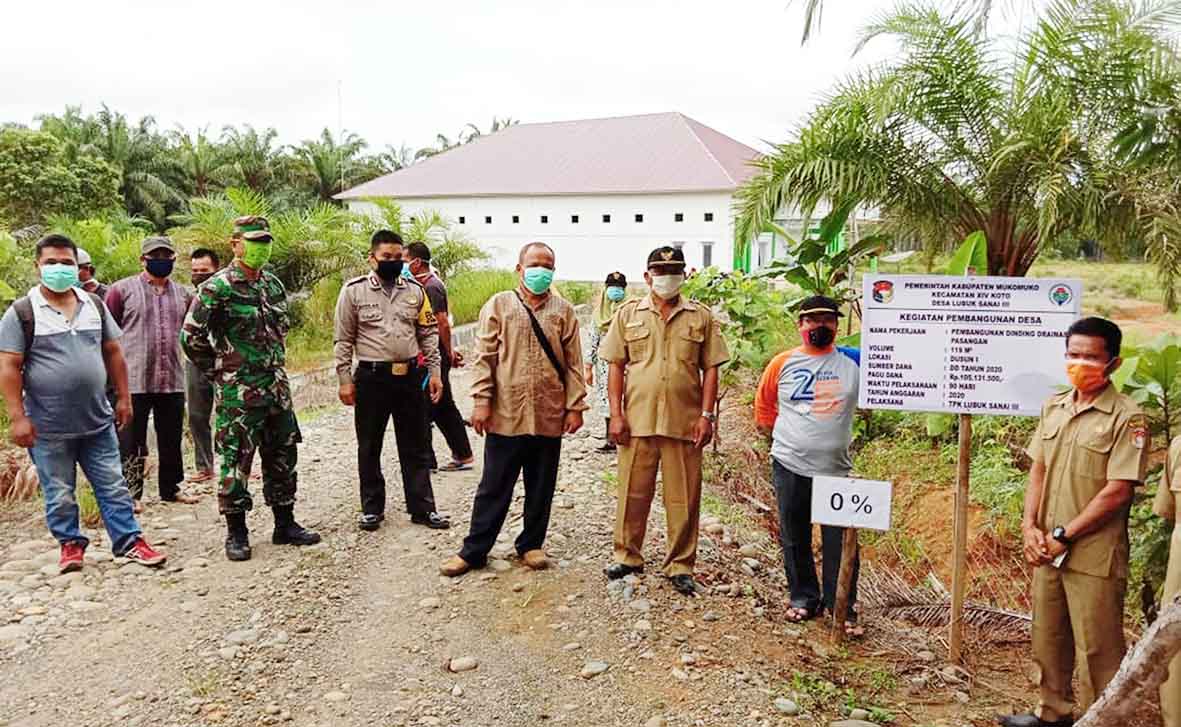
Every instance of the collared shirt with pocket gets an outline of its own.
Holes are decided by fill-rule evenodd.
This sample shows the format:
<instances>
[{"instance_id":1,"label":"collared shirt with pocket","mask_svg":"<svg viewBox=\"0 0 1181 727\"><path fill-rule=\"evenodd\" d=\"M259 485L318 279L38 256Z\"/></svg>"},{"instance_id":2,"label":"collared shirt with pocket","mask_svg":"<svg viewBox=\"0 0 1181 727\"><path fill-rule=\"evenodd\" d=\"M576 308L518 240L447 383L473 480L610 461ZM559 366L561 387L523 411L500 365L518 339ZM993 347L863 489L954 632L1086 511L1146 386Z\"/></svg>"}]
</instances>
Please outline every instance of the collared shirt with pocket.
<instances>
[{"instance_id":1,"label":"collared shirt with pocket","mask_svg":"<svg viewBox=\"0 0 1181 727\"><path fill-rule=\"evenodd\" d=\"M608 362L626 364L624 408L632 436L661 436L690 441L694 439L694 428L704 410L713 408L711 402L703 402L702 373L729 360L729 354L718 324L709 308L682 296L666 322L650 296L623 303L599 348L599 355Z\"/></svg>"},{"instance_id":2,"label":"collared shirt with pocket","mask_svg":"<svg viewBox=\"0 0 1181 727\"><path fill-rule=\"evenodd\" d=\"M587 410L580 328L574 308L568 301L550 292L538 307L531 309L558 361L560 373L550 361L535 334L520 293L516 291L504 291L493 296L482 307L479 318L475 358L472 367L471 394L477 405L488 404L493 412L488 430L498 435L562 437L566 413Z\"/></svg>"},{"instance_id":3,"label":"collared shirt with pocket","mask_svg":"<svg viewBox=\"0 0 1181 727\"><path fill-rule=\"evenodd\" d=\"M1142 483L1145 476L1149 444L1146 419L1136 404L1109 385L1096 399L1076 411L1073 389L1050 398L1043 406L1039 422L1028 449L1031 460L1045 464L1045 483L1039 508L1038 526L1045 532L1067 524L1083 511L1109 481L1120 480ZM1095 531L1079 538L1072 544L1064 565L1066 569L1102 578L1127 578L1129 547L1127 528L1129 508L1126 508Z\"/></svg>"},{"instance_id":4,"label":"collared shirt with pocket","mask_svg":"<svg viewBox=\"0 0 1181 727\"><path fill-rule=\"evenodd\" d=\"M106 395L107 373L102 348L103 343L117 339L123 334L112 316L102 314L88 294L71 287L78 300L72 321L49 304L37 286L28 292L34 315L34 337L30 348L25 352L24 331L13 307L9 307L0 321L0 351L23 354L22 374L25 412L36 428L38 439L71 439L93 435L112 423L113 412Z\"/></svg>"},{"instance_id":5,"label":"collared shirt with pocket","mask_svg":"<svg viewBox=\"0 0 1181 727\"><path fill-rule=\"evenodd\" d=\"M334 349L336 369L340 383L352 383L352 368L354 356L360 361L402 363L415 360L421 352L431 375L440 375L440 361L437 323L429 300L422 284L399 277L388 291L376 274L372 273L349 280L341 289L336 307L334 323Z\"/></svg>"}]
</instances>

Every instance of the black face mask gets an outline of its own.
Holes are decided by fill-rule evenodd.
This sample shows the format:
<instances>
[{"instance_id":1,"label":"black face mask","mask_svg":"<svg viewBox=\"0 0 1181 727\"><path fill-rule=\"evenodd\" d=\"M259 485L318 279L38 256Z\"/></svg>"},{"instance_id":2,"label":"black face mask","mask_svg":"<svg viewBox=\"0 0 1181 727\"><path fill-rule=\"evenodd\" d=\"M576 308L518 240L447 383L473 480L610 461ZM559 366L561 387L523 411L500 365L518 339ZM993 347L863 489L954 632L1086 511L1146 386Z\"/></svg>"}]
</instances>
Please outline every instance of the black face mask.
<instances>
[{"instance_id":1,"label":"black face mask","mask_svg":"<svg viewBox=\"0 0 1181 727\"><path fill-rule=\"evenodd\" d=\"M193 285L198 286L207 280L212 277L213 273L192 273L191 278Z\"/></svg>"},{"instance_id":2,"label":"black face mask","mask_svg":"<svg viewBox=\"0 0 1181 727\"><path fill-rule=\"evenodd\" d=\"M808 343L816 348L826 348L832 344L835 338L835 334L833 330L827 327L823 327L813 328L807 332Z\"/></svg>"},{"instance_id":3,"label":"black face mask","mask_svg":"<svg viewBox=\"0 0 1181 727\"><path fill-rule=\"evenodd\" d=\"M400 277L403 266L403 260L378 260L376 272L381 279L387 282L394 282Z\"/></svg>"},{"instance_id":4,"label":"black face mask","mask_svg":"<svg viewBox=\"0 0 1181 727\"><path fill-rule=\"evenodd\" d=\"M149 274L158 278L166 278L171 275L174 265L175 260L150 258L145 263L146 270Z\"/></svg>"}]
</instances>

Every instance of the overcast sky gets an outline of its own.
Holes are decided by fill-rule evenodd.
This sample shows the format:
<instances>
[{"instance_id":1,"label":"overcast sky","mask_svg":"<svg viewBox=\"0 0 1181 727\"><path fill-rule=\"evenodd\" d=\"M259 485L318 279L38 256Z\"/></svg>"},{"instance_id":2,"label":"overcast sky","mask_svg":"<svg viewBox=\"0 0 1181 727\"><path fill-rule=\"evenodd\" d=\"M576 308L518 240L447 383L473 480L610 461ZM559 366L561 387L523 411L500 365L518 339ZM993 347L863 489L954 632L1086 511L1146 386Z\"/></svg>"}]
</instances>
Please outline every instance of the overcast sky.
<instances>
[{"instance_id":1,"label":"overcast sky","mask_svg":"<svg viewBox=\"0 0 1181 727\"><path fill-rule=\"evenodd\" d=\"M164 129L249 123L258 128L276 127L283 142L295 142L338 127L338 85L343 126L369 140L372 152L405 143L414 149L432 143L437 131L454 137L467 121L486 128L493 116L510 116L525 123L677 110L753 146L782 139L840 76L889 55L891 44L881 41L856 58L850 57L857 28L893 0L830 0L820 35L801 49L802 7L787 0L598 0L594 3L559 0L496 0L492 2L383 2L364 0L206 0L202 2L106 0L99 2L20 2L5 7L5 46L0 74L1 120L31 123L36 115L79 103L89 113L104 103L133 117L151 113Z\"/></svg>"}]
</instances>

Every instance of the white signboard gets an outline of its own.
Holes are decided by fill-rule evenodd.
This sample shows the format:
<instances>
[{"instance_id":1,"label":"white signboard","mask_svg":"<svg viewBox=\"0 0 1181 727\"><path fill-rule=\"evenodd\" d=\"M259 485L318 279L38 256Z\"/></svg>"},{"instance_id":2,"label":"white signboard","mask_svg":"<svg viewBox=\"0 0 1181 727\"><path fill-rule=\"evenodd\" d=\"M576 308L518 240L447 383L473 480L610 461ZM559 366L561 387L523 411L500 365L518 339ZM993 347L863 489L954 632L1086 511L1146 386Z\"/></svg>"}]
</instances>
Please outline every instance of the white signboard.
<instances>
[{"instance_id":1,"label":"white signboard","mask_svg":"<svg viewBox=\"0 0 1181 727\"><path fill-rule=\"evenodd\" d=\"M937 412L1017 415L1037 415L1044 400L1067 383L1064 362L1066 329L1078 318L1083 285L1080 280L989 277L925 276L875 274L865 276L861 338L861 374L859 404L861 408Z\"/></svg>"},{"instance_id":2,"label":"white signboard","mask_svg":"<svg viewBox=\"0 0 1181 727\"><path fill-rule=\"evenodd\" d=\"M892 483L843 477L817 476L813 478L812 523L885 531L890 529L892 505Z\"/></svg>"}]
</instances>

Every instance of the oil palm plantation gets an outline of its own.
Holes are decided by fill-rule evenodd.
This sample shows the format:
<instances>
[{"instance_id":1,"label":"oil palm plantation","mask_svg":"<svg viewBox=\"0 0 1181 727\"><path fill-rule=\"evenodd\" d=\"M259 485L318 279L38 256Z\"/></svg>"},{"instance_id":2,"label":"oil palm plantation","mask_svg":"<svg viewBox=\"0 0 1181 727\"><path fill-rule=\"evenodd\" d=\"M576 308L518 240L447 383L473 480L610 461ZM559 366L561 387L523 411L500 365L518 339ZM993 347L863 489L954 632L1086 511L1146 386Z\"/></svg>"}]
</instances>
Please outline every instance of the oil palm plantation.
<instances>
[{"instance_id":1,"label":"oil palm plantation","mask_svg":"<svg viewBox=\"0 0 1181 727\"><path fill-rule=\"evenodd\" d=\"M902 49L895 61L845 79L788 141L758 162L759 173L739 192L736 237L742 243L768 228L778 210L796 206L808 213L822 201L878 207L890 232L917 234L935 245L982 229L988 240L988 273L1023 276L1042 248L1063 233L1117 245L1145 235L1160 215L1148 202L1156 188L1151 171L1130 163L1117 152L1116 138L1157 97L1177 98L1181 77L1171 35L1181 17L1181 3L1146 0L1057 0L1042 11L1032 29L1014 42L981 37L972 12L941 12L934 4L902 4L864 29L859 47L882 35L896 39Z\"/></svg>"},{"instance_id":2,"label":"oil palm plantation","mask_svg":"<svg viewBox=\"0 0 1181 727\"><path fill-rule=\"evenodd\" d=\"M178 129L173 135L173 142L175 146L174 161L180 174L182 183L190 195L204 197L216 189L227 185L234 171L234 164L226 148L210 139L203 128L192 134Z\"/></svg>"},{"instance_id":3,"label":"oil palm plantation","mask_svg":"<svg viewBox=\"0 0 1181 727\"><path fill-rule=\"evenodd\" d=\"M279 159L279 152L275 145L279 133L271 127L260 132L247 123L240 129L230 126L224 127L222 135L222 142L239 183L248 188L257 192L263 192L269 188L276 176Z\"/></svg>"},{"instance_id":4,"label":"oil palm plantation","mask_svg":"<svg viewBox=\"0 0 1181 727\"><path fill-rule=\"evenodd\" d=\"M314 189L318 198L325 202L333 202L333 196L349 186L367 180L358 178L353 173L359 158L367 143L360 137L350 132L343 133L340 139L336 139L328 129L324 129L318 139L306 140L292 150L299 163L299 172Z\"/></svg>"}]
</instances>

